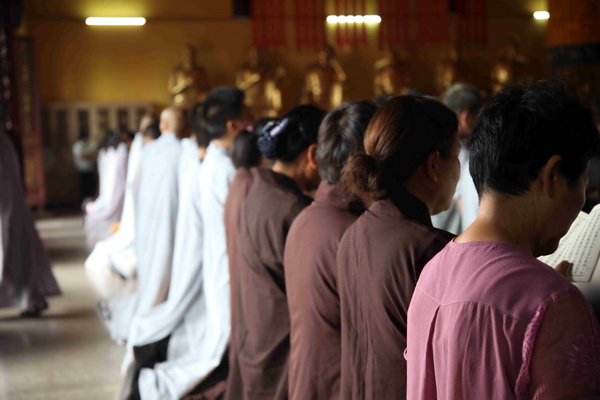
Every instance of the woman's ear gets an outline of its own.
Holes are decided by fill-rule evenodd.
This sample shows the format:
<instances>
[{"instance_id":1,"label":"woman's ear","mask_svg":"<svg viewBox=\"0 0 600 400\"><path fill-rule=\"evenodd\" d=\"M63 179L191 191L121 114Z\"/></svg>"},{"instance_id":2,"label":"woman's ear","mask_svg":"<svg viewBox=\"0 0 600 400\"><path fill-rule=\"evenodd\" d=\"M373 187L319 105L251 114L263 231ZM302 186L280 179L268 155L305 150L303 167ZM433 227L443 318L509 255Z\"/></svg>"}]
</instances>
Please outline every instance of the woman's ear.
<instances>
[{"instance_id":1,"label":"woman's ear","mask_svg":"<svg viewBox=\"0 0 600 400\"><path fill-rule=\"evenodd\" d=\"M317 144L313 144L308 147L306 156L307 158L307 165L312 169L316 169L318 168L318 164L316 158Z\"/></svg>"},{"instance_id":2,"label":"woman's ear","mask_svg":"<svg viewBox=\"0 0 600 400\"><path fill-rule=\"evenodd\" d=\"M441 168L440 161L440 154L437 150L432 152L428 155L424 166L426 175L434 182L437 182L439 178L440 168Z\"/></svg>"},{"instance_id":3,"label":"woman's ear","mask_svg":"<svg viewBox=\"0 0 600 400\"><path fill-rule=\"evenodd\" d=\"M558 188L559 178L563 178L562 177L559 170L562 163L562 157L559 155L552 155L548 160L542 167L540 171L538 176L540 180L543 190L549 198L556 198Z\"/></svg>"}]
</instances>

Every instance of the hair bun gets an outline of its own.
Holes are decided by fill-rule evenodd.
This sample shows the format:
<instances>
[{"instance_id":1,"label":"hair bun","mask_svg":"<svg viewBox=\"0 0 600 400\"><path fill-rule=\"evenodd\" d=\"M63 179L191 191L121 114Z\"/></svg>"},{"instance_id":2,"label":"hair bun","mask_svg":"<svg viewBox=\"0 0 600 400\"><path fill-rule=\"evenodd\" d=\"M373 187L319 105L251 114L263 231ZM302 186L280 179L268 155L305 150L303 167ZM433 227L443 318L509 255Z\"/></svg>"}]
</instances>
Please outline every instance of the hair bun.
<instances>
[{"instance_id":1,"label":"hair bun","mask_svg":"<svg viewBox=\"0 0 600 400\"><path fill-rule=\"evenodd\" d=\"M280 121L276 120L268 122L260 133L257 143L261 154L264 158L271 159L278 158L277 149L278 137L280 133L284 130L288 123L288 119L284 119Z\"/></svg>"}]
</instances>

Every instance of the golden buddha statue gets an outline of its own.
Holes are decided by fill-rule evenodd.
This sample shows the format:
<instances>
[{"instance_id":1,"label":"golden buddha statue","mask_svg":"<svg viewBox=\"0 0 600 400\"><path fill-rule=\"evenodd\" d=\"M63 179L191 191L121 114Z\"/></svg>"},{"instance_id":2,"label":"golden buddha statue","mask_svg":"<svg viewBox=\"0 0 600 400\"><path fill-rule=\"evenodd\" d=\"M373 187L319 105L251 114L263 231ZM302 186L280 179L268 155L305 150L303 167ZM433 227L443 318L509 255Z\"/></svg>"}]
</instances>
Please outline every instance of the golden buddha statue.
<instances>
[{"instance_id":1,"label":"golden buddha statue","mask_svg":"<svg viewBox=\"0 0 600 400\"><path fill-rule=\"evenodd\" d=\"M245 102L256 118L268 117L272 118L277 117L282 106L282 98L280 84L285 72L283 67L274 68L263 61L262 55L257 49L251 48L249 52L247 61L241 66L237 73L236 80L236 86L245 92Z\"/></svg>"},{"instance_id":2,"label":"golden buddha statue","mask_svg":"<svg viewBox=\"0 0 600 400\"><path fill-rule=\"evenodd\" d=\"M456 83L470 83L470 70L467 64L462 60L461 53L457 48L451 48L446 59L439 64L438 64L436 72L436 91L441 94L449 87Z\"/></svg>"},{"instance_id":3,"label":"golden buddha statue","mask_svg":"<svg viewBox=\"0 0 600 400\"><path fill-rule=\"evenodd\" d=\"M176 66L171 73L168 84L170 93L173 97L173 105L189 110L198 102L204 100L211 87L209 79L205 69L203 67L196 65L195 56L195 50L193 46L186 46L182 53L183 63Z\"/></svg>"},{"instance_id":4,"label":"golden buddha statue","mask_svg":"<svg viewBox=\"0 0 600 400\"><path fill-rule=\"evenodd\" d=\"M376 97L384 95L397 95L405 93L411 88L412 82L411 67L398 52L391 47L386 48L385 57L375 63L374 93Z\"/></svg>"},{"instance_id":5,"label":"golden buddha statue","mask_svg":"<svg viewBox=\"0 0 600 400\"><path fill-rule=\"evenodd\" d=\"M519 46L517 40L513 38L510 45L505 50L498 60L493 66L491 72L491 88L493 93L496 93L509 84L512 83L530 78L528 61L526 59L523 55L519 54Z\"/></svg>"},{"instance_id":6,"label":"golden buddha statue","mask_svg":"<svg viewBox=\"0 0 600 400\"><path fill-rule=\"evenodd\" d=\"M331 46L327 46L324 50L320 51L317 62L309 66L306 71L304 77L304 83L301 95L301 104L311 104L322 108L326 110L330 110L342 104L346 99L347 92L346 87L347 76L340 64L335 55L335 51Z\"/></svg>"}]
</instances>

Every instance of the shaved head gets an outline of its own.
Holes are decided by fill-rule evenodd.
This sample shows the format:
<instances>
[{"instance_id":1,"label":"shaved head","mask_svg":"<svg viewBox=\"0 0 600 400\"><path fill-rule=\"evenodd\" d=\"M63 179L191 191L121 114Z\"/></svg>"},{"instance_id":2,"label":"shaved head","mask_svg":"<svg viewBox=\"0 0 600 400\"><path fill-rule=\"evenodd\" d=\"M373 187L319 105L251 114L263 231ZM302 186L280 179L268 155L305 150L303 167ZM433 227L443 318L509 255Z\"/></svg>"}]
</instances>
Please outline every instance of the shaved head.
<instances>
[{"instance_id":1,"label":"shaved head","mask_svg":"<svg viewBox=\"0 0 600 400\"><path fill-rule=\"evenodd\" d=\"M163 110L160 117L160 130L162 133L167 132L171 132L175 133L179 137L181 137L185 129L186 120L184 111L178 107L172 106Z\"/></svg>"},{"instance_id":2,"label":"shaved head","mask_svg":"<svg viewBox=\"0 0 600 400\"><path fill-rule=\"evenodd\" d=\"M149 113L145 113L142 117L140 121L139 132L144 133L151 124L155 123L157 119L155 115L156 114Z\"/></svg>"}]
</instances>

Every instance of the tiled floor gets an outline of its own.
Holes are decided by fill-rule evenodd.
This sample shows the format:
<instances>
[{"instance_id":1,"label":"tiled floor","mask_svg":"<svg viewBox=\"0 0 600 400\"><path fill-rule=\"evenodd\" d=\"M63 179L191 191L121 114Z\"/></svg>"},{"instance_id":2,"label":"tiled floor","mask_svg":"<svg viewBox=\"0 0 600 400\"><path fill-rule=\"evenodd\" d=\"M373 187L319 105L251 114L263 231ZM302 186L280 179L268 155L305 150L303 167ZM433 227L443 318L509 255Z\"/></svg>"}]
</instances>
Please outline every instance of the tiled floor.
<instances>
[{"instance_id":1,"label":"tiled floor","mask_svg":"<svg viewBox=\"0 0 600 400\"><path fill-rule=\"evenodd\" d=\"M83 267L83 262L87 254L83 234L82 219L78 217L44 219L37 224L53 264L53 270L63 292L62 296L50 299L50 309L40 319L21 319L17 309L0 309L0 400L66 400L70 399L87 400L116 400L120 389L121 377L119 372L125 349L112 343L97 316L95 310L97 299L87 280Z\"/></svg>"}]
</instances>

